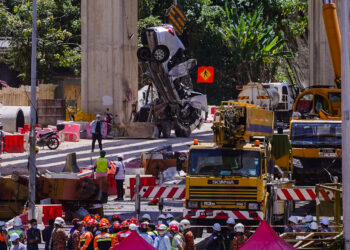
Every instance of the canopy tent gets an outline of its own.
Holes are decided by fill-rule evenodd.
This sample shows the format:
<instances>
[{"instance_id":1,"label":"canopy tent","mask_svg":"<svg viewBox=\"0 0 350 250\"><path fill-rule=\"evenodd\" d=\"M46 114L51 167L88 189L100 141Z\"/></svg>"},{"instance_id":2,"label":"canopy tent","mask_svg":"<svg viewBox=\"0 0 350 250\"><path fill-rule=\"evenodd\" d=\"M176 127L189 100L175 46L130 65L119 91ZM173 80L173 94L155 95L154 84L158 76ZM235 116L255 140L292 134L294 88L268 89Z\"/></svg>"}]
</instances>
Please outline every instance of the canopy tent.
<instances>
[{"instance_id":1,"label":"canopy tent","mask_svg":"<svg viewBox=\"0 0 350 250\"><path fill-rule=\"evenodd\" d=\"M270 226L266 221L262 221L261 225L260 225L256 231L252 236L240 249L241 250L262 249L274 250L278 250L282 249L285 250L289 250L296 249L281 238L278 235Z\"/></svg>"},{"instance_id":2,"label":"canopy tent","mask_svg":"<svg viewBox=\"0 0 350 250\"><path fill-rule=\"evenodd\" d=\"M145 241L136 231L132 231L132 233L125 239L119 244L113 247L113 250L131 250L129 249L138 250L156 250L156 248L155 248Z\"/></svg>"}]
</instances>

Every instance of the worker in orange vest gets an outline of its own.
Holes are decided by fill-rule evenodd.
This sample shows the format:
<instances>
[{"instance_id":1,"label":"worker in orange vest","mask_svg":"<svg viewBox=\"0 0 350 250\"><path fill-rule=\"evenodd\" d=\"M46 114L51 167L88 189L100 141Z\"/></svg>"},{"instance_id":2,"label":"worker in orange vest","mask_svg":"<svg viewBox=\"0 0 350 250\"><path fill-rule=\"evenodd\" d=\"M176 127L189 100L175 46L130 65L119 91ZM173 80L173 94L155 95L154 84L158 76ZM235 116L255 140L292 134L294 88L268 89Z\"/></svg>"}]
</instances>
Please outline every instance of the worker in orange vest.
<instances>
[{"instance_id":1,"label":"worker in orange vest","mask_svg":"<svg viewBox=\"0 0 350 250\"><path fill-rule=\"evenodd\" d=\"M7 250L8 248L8 238L7 233L5 227L5 223L4 221L0 221L0 250Z\"/></svg>"},{"instance_id":2,"label":"worker in orange vest","mask_svg":"<svg viewBox=\"0 0 350 250\"><path fill-rule=\"evenodd\" d=\"M97 223L96 220L92 219L89 219L86 224L86 230L80 237L80 249L83 250L92 250L94 249L93 242L94 244L94 239L93 230Z\"/></svg>"},{"instance_id":3,"label":"worker in orange vest","mask_svg":"<svg viewBox=\"0 0 350 250\"><path fill-rule=\"evenodd\" d=\"M109 234L108 231L110 224L109 222L105 220L101 220L99 224L99 228L101 232L101 233L96 236L94 240L94 250L105 250L112 249L114 246L116 241L113 235Z\"/></svg>"}]
</instances>

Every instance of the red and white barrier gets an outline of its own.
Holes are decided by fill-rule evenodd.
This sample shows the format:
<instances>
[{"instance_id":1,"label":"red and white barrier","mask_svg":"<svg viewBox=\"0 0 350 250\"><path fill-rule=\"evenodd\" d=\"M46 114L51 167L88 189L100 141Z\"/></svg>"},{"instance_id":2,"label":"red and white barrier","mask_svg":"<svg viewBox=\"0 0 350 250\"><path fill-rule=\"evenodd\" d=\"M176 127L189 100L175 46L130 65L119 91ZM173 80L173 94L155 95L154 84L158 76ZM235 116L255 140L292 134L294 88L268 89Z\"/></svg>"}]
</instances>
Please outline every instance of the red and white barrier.
<instances>
[{"instance_id":1,"label":"red and white barrier","mask_svg":"<svg viewBox=\"0 0 350 250\"><path fill-rule=\"evenodd\" d=\"M208 115L206 120L204 121L207 123L212 123L214 119L214 117L216 110L216 106L208 106Z\"/></svg>"},{"instance_id":2,"label":"red and white barrier","mask_svg":"<svg viewBox=\"0 0 350 250\"><path fill-rule=\"evenodd\" d=\"M257 220L259 221L264 219L264 215L262 211L248 211L226 210L206 210L188 209L184 209L184 213L183 216L187 219L224 219L233 218L236 220Z\"/></svg>"},{"instance_id":3,"label":"red and white barrier","mask_svg":"<svg viewBox=\"0 0 350 250\"><path fill-rule=\"evenodd\" d=\"M180 199L184 199L186 191L185 190L185 186L181 185L182 186L147 186L141 187L139 193L141 196L141 198L159 198Z\"/></svg>"},{"instance_id":4,"label":"red and white barrier","mask_svg":"<svg viewBox=\"0 0 350 250\"><path fill-rule=\"evenodd\" d=\"M277 200L284 200L303 201L312 201L317 199L315 190L314 186L309 188L285 188L277 189ZM324 189L320 189L319 191L319 195L318 199L322 201L329 201L334 199L334 193L330 191Z\"/></svg>"}]
</instances>

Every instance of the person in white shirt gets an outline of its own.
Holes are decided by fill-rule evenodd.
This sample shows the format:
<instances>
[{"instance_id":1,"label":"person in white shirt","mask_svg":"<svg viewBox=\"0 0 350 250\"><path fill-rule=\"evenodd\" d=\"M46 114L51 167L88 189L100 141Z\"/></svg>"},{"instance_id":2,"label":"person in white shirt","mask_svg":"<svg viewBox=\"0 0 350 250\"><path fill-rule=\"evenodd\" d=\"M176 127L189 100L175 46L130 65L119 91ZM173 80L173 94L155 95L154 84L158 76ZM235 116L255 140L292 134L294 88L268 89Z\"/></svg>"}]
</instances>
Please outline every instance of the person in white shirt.
<instances>
[{"instance_id":1,"label":"person in white shirt","mask_svg":"<svg viewBox=\"0 0 350 250\"><path fill-rule=\"evenodd\" d=\"M116 165L115 174L116 183L117 195L118 197L114 200L123 200L124 191L123 187L125 178L125 166L123 162L123 155L117 155L117 160L115 161Z\"/></svg>"}]
</instances>

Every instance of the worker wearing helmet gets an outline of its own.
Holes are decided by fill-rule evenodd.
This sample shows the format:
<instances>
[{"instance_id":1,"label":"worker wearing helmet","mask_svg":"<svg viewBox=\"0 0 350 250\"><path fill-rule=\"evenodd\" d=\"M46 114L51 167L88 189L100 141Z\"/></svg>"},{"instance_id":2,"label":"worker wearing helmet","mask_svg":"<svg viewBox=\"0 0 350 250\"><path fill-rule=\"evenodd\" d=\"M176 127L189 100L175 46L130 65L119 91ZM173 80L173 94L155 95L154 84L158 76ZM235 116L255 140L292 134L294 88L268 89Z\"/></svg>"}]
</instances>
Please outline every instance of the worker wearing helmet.
<instances>
[{"instance_id":1,"label":"worker wearing helmet","mask_svg":"<svg viewBox=\"0 0 350 250\"><path fill-rule=\"evenodd\" d=\"M121 242L131 234L131 231L129 229L130 223L127 221L123 221L121 227L122 229L123 230L118 233L117 233L116 238L120 244L120 242Z\"/></svg>"},{"instance_id":2,"label":"worker wearing helmet","mask_svg":"<svg viewBox=\"0 0 350 250\"><path fill-rule=\"evenodd\" d=\"M112 249L117 241L112 235L108 233L108 229L110 226L109 222L110 221L101 219L101 220L99 223L99 228L101 232L101 233L95 237L94 242L94 249L97 250L105 250Z\"/></svg>"},{"instance_id":3,"label":"worker wearing helmet","mask_svg":"<svg viewBox=\"0 0 350 250\"><path fill-rule=\"evenodd\" d=\"M115 238L118 232L119 233L121 230L121 224L117 221L115 221L112 226L112 232L110 232Z\"/></svg>"},{"instance_id":4,"label":"worker wearing helmet","mask_svg":"<svg viewBox=\"0 0 350 250\"><path fill-rule=\"evenodd\" d=\"M80 220L78 223L77 221L75 228L76 226L76 230L73 232L72 237L72 248L73 250L77 250L81 248L79 247L80 243L80 238L82 234L83 226L83 224Z\"/></svg>"},{"instance_id":5,"label":"worker wearing helmet","mask_svg":"<svg viewBox=\"0 0 350 250\"><path fill-rule=\"evenodd\" d=\"M213 228L213 232L211 236L206 240L206 249L209 250L223 250L225 249L225 245L224 238L221 232L221 226L219 223L215 223L212 228Z\"/></svg>"},{"instance_id":6,"label":"worker wearing helmet","mask_svg":"<svg viewBox=\"0 0 350 250\"><path fill-rule=\"evenodd\" d=\"M311 222L310 226L310 230L312 230L309 232L318 232L319 230L318 231L318 226L317 222Z\"/></svg>"},{"instance_id":7,"label":"worker wearing helmet","mask_svg":"<svg viewBox=\"0 0 350 250\"><path fill-rule=\"evenodd\" d=\"M14 250L14 249L18 250L25 250L27 249L25 245L21 242L20 241L20 237L17 233L13 233L10 238L10 240L12 247L9 249Z\"/></svg>"},{"instance_id":8,"label":"worker wearing helmet","mask_svg":"<svg viewBox=\"0 0 350 250\"><path fill-rule=\"evenodd\" d=\"M313 216L311 215L306 215L304 219L304 227L303 231L306 232L311 232L311 224L313 221Z\"/></svg>"},{"instance_id":9,"label":"worker wearing helmet","mask_svg":"<svg viewBox=\"0 0 350 250\"><path fill-rule=\"evenodd\" d=\"M142 217L141 221L143 222L147 222L150 223L151 221L151 216L148 214L144 214Z\"/></svg>"},{"instance_id":10,"label":"worker wearing helmet","mask_svg":"<svg viewBox=\"0 0 350 250\"><path fill-rule=\"evenodd\" d=\"M23 227L21 218L20 217L16 217L13 222L13 228L8 231L8 235L10 238L13 233L17 233L20 238L20 242L22 242L22 244L25 240L25 231Z\"/></svg>"},{"instance_id":11,"label":"worker wearing helmet","mask_svg":"<svg viewBox=\"0 0 350 250\"><path fill-rule=\"evenodd\" d=\"M332 232L332 230L333 229L329 228L329 219L327 218L322 218L320 222L321 226L321 232Z\"/></svg>"},{"instance_id":12,"label":"worker wearing helmet","mask_svg":"<svg viewBox=\"0 0 350 250\"><path fill-rule=\"evenodd\" d=\"M167 225L166 222L166 216L164 214L160 214L158 217L158 225L162 224Z\"/></svg>"},{"instance_id":13,"label":"worker wearing helmet","mask_svg":"<svg viewBox=\"0 0 350 250\"><path fill-rule=\"evenodd\" d=\"M94 152L95 144L97 139L99 146L99 148L102 152L102 137L105 124L104 123L101 118L101 116L102 115L98 114L96 115L96 119L90 123L90 125L92 128L91 132L92 136L92 152Z\"/></svg>"},{"instance_id":14,"label":"worker wearing helmet","mask_svg":"<svg viewBox=\"0 0 350 250\"><path fill-rule=\"evenodd\" d=\"M194 240L194 236L191 230L190 229L191 226L190 221L186 220L188 219L184 219L180 221L180 227L183 229L184 237L185 250L193 250L195 249Z\"/></svg>"},{"instance_id":15,"label":"worker wearing helmet","mask_svg":"<svg viewBox=\"0 0 350 250\"><path fill-rule=\"evenodd\" d=\"M171 234L171 243L172 249L176 249L183 250L184 248L184 244L182 236L179 233L179 229L178 225L174 224L170 225L170 226L168 230Z\"/></svg>"},{"instance_id":16,"label":"worker wearing helmet","mask_svg":"<svg viewBox=\"0 0 350 250\"><path fill-rule=\"evenodd\" d=\"M158 236L155 238L153 246L158 250L170 250L172 249L171 242L168 236L166 235L167 227L165 224L159 224L157 227Z\"/></svg>"},{"instance_id":17,"label":"worker wearing helmet","mask_svg":"<svg viewBox=\"0 0 350 250\"><path fill-rule=\"evenodd\" d=\"M113 227L115 222L118 222L120 226L120 224L121 220L119 216L115 214L115 216L114 214L111 218L111 227L109 229L109 233L112 234L113 234L114 230Z\"/></svg>"},{"instance_id":18,"label":"worker wearing helmet","mask_svg":"<svg viewBox=\"0 0 350 250\"><path fill-rule=\"evenodd\" d=\"M52 249L66 249L66 241L67 237L64 228L65 222L63 218L59 217L57 217L54 222L54 225L55 227L52 233Z\"/></svg>"},{"instance_id":19,"label":"worker wearing helmet","mask_svg":"<svg viewBox=\"0 0 350 250\"><path fill-rule=\"evenodd\" d=\"M175 220L174 219L174 216L172 214L168 213L166 216L166 225L168 225L169 226L171 221Z\"/></svg>"},{"instance_id":20,"label":"worker wearing helmet","mask_svg":"<svg viewBox=\"0 0 350 250\"><path fill-rule=\"evenodd\" d=\"M86 223L86 230L80 237L80 249L83 250L94 250L94 245L93 247L94 239L93 231L96 225L96 221L93 219L89 219Z\"/></svg>"},{"instance_id":21,"label":"worker wearing helmet","mask_svg":"<svg viewBox=\"0 0 350 250\"><path fill-rule=\"evenodd\" d=\"M236 250L240 248L240 247L244 245L244 244L247 240L247 238L244 234L244 225L240 223L239 223L234 226L235 235L234 238L231 242L229 250L230 249L232 249Z\"/></svg>"},{"instance_id":22,"label":"worker wearing helmet","mask_svg":"<svg viewBox=\"0 0 350 250\"><path fill-rule=\"evenodd\" d=\"M94 166L96 173L96 177L107 177L108 169L110 169L111 168L110 163L105 157L106 155L106 151L102 150L100 152L100 157L95 161Z\"/></svg>"},{"instance_id":23,"label":"worker wearing helmet","mask_svg":"<svg viewBox=\"0 0 350 250\"><path fill-rule=\"evenodd\" d=\"M235 233L234 228L235 224L235 220L232 218L228 218L226 222L227 226L227 230L224 234L225 239L225 243L226 249L229 249L231 241L234 239Z\"/></svg>"},{"instance_id":24,"label":"worker wearing helmet","mask_svg":"<svg viewBox=\"0 0 350 250\"><path fill-rule=\"evenodd\" d=\"M296 232L296 225L298 224L298 220L296 216L290 216L288 220L288 224L285 228L284 231L285 233L292 232Z\"/></svg>"},{"instance_id":25,"label":"worker wearing helmet","mask_svg":"<svg viewBox=\"0 0 350 250\"><path fill-rule=\"evenodd\" d=\"M142 222L140 226L139 233L140 236L147 242L151 245L153 246L154 241L152 237L148 234L148 224L150 223L146 222Z\"/></svg>"},{"instance_id":26,"label":"worker wearing helmet","mask_svg":"<svg viewBox=\"0 0 350 250\"><path fill-rule=\"evenodd\" d=\"M8 237L5 227L5 223L4 221L0 221L0 250L7 250L8 248Z\"/></svg>"}]
</instances>

